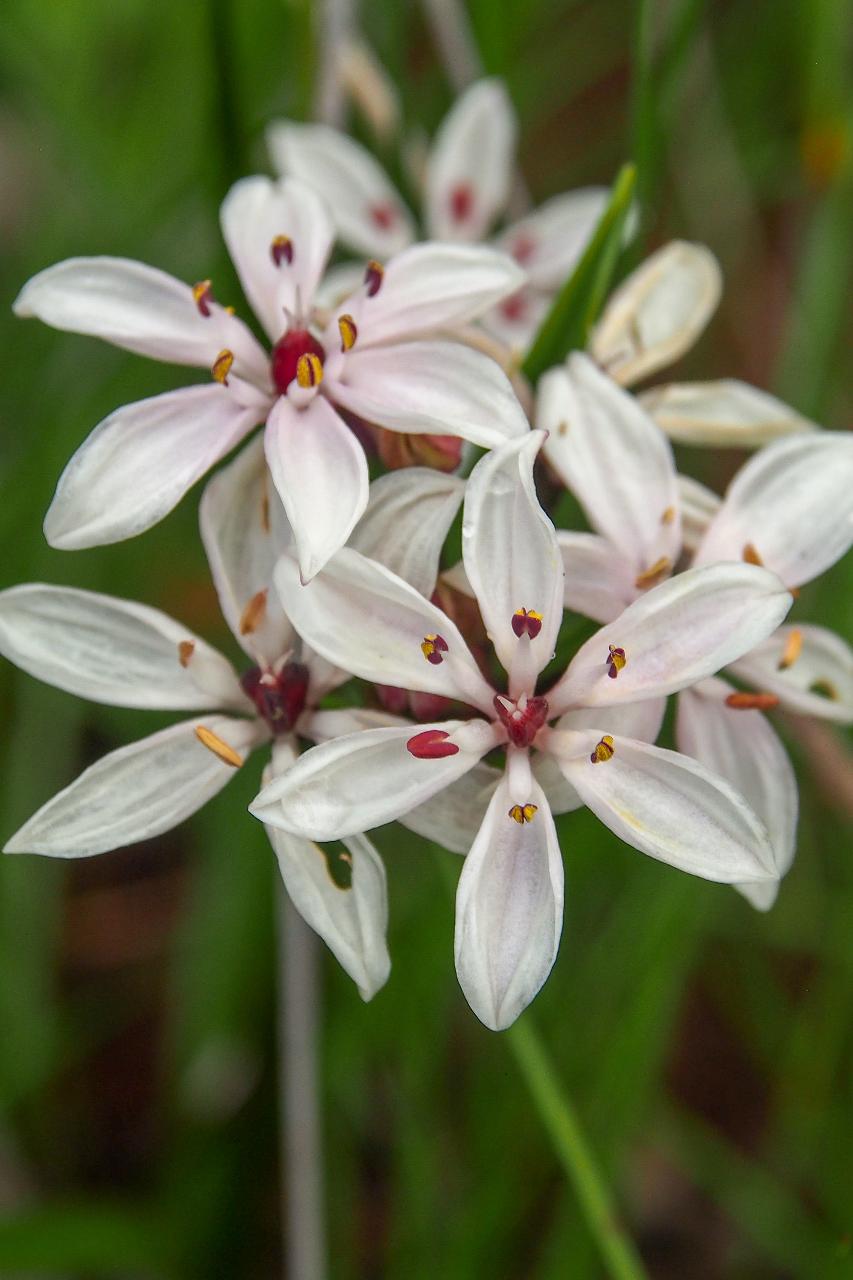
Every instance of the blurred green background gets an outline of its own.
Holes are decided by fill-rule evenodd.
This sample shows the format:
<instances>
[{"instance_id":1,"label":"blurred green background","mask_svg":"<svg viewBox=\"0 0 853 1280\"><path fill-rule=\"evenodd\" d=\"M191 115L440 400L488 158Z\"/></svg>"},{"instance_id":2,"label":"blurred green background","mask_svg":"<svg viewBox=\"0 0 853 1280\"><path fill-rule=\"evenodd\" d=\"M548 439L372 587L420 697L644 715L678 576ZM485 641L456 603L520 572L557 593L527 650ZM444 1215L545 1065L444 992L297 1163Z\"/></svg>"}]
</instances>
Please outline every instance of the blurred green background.
<instances>
[{"instance_id":1,"label":"blurred green background","mask_svg":"<svg viewBox=\"0 0 853 1280\"><path fill-rule=\"evenodd\" d=\"M243 812L258 782L250 765L194 822L157 841L72 866L22 856L0 862L0 1277L257 1277L280 1275L274 1037L274 863L260 826ZM853 864L850 834L853 779L841 736L780 719L802 781L799 855L774 911L761 917L731 890L689 879L622 846L584 811L561 820L568 900L561 956L531 1015L558 1064L652 1277L755 1280L853 1275ZM308 112L316 51L309 0L5 0L0 28L0 279L3 367L0 413L2 586L35 578L128 595L167 610L230 651L197 537L195 494L158 528L129 544L69 555L46 547L40 525L62 465L91 427L117 405L184 383L186 374L10 316L9 305L27 276L62 257L103 252L141 258L191 281L213 276L220 298L240 298L217 231L217 206L234 176L266 167L261 130L272 115ZM536 199L587 182L609 182L624 158L638 161L645 247L675 235L708 241L722 261L728 285L720 312L677 376L740 376L775 391L829 427L846 427L853 402L850 356L853 235L851 8L841 0L506 0L473 0L468 9L486 70L505 76L522 121L521 167ZM602 1267L504 1040L482 1029L463 1001L453 974L452 917L440 862L459 863L394 826L378 834L390 875L392 978L368 1007L328 955L324 960L323 1092L332 1275L344 1278L599 1278ZM89 706L2 666L0 684L3 837L98 754L158 728L168 717ZM421 8L412 0L372 0L362 6L362 31L399 85L407 122L433 129L453 97ZM795 613L851 633L850 563L803 591ZM681 467L721 489L739 458L682 450Z\"/></svg>"}]
</instances>

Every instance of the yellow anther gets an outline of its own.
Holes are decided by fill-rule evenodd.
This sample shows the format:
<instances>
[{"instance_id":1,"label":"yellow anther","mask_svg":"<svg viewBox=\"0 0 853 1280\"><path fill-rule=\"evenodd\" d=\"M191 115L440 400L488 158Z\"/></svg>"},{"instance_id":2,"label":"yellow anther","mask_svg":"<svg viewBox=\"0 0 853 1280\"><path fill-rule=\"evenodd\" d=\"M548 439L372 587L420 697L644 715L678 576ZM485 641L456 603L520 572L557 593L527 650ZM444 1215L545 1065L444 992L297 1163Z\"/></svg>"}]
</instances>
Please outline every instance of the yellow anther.
<instances>
[{"instance_id":1,"label":"yellow anther","mask_svg":"<svg viewBox=\"0 0 853 1280\"><path fill-rule=\"evenodd\" d=\"M611 644L608 646L609 652L606 661L609 677L615 679L621 670L623 670L627 663L627 656L624 649Z\"/></svg>"},{"instance_id":2,"label":"yellow anther","mask_svg":"<svg viewBox=\"0 0 853 1280\"><path fill-rule=\"evenodd\" d=\"M800 656L803 648L803 635L801 629L795 628L789 632L780 660L777 665L777 670L785 670L793 666Z\"/></svg>"},{"instance_id":3,"label":"yellow anther","mask_svg":"<svg viewBox=\"0 0 853 1280\"><path fill-rule=\"evenodd\" d=\"M288 265L292 263L293 259L293 244L291 238L283 234L279 234L274 237L270 246L270 252L272 260L276 266L280 266L282 261L286 261Z\"/></svg>"},{"instance_id":4,"label":"yellow anther","mask_svg":"<svg viewBox=\"0 0 853 1280\"><path fill-rule=\"evenodd\" d=\"M178 646L178 653L180 665L184 668L188 667L190 661L193 655L195 648L195 642L186 640L188 641L181 641Z\"/></svg>"},{"instance_id":5,"label":"yellow anther","mask_svg":"<svg viewBox=\"0 0 853 1280\"><path fill-rule=\"evenodd\" d=\"M671 525L676 517L676 510L674 506L668 506L663 512L661 516L661 523L666 526Z\"/></svg>"},{"instance_id":6,"label":"yellow anther","mask_svg":"<svg viewBox=\"0 0 853 1280\"><path fill-rule=\"evenodd\" d=\"M764 711L774 709L779 703L779 696L768 692L754 692L738 691L728 695L725 700L728 707L735 709Z\"/></svg>"},{"instance_id":7,"label":"yellow anther","mask_svg":"<svg viewBox=\"0 0 853 1280\"><path fill-rule=\"evenodd\" d=\"M192 290L193 298L198 309L202 316L207 317L210 315L210 305L213 301L212 288L212 283L209 279L197 283L192 286Z\"/></svg>"},{"instance_id":8,"label":"yellow anther","mask_svg":"<svg viewBox=\"0 0 853 1280\"><path fill-rule=\"evenodd\" d=\"M764 563L758 551L752 543L748 543L743 547L742 554L742 558L744 562L761 567Z\"/></svg>"},{"instance_id":9,"label":"yellow anther","mask_svg":"<svg viewBox=\"0 0 853 1280\"><path fill-rule=\"evenodd\" d=\"M448 645L445 639L441 635L432 633L425 636L420 646L425 659L433 665L440 665L443 661L443 655L448 652Z\"/></svg>"},{"instance_id":10,"label":"yellow anther","mask_svg":"<svg viewBox=\"0 0 853 1280\"><path fill-rule=\"evenodd\" d=\"M299 357L296 370L296 380L300 388L307 389L317 386L321 383L323 376L323 366L318 356L310 351Z\"/></svg>"},{"instance_id":11,"label":"yellow anther","mask_svg":"<svg viewBox=\"0 0 853 1280\"><path fill-rule=\"evenodd\" d=\"M200 725L195 728L196 737L204 746L225 763L235 768L240 768L245 761L231 746L206 726Z\"/></svg>"},{"instance_id":12,"label":"yellow anther","mask_svg":"<svg viewBox=\"0 0 853 1280\"><path fill-rule=\"evenodd\" d=\"M662 556L635 578L635 586L640 589L648 588L660 582L670 574L672 567L672 562L668 557Z\"/></svg>"},{"instance_id":13,"label":"yellow anther","mask_svg":"<svg viewBox=\"0 0 853 1280\"><path fill-rule=\"evenodd\" d=\"M596 745L590 756L591 763L598 763L610 761L614 754L614 738L610 735L604 735Z\"/></svg>"},{"instance_id":14,"label":"yellow anther","mask_svg":"<svg viewBox=\"0 0 853 1280\"><path fill-rule=\"evenodd\" d=\"M223 385L227 385L227 379L234 362L234 354L228 349L223 349L218 355L212 366L211 372L215 381Z\"/></svg>"},{"instance_id":15,"label":"yellow anther","mask_svg":"<svg viewBox=\"0 0 853 1280\"><path fill-rule=\"evenodd\" d=\"M235 312L235 307L232 305L228 305L224 307L225 313L229 316L234 316Z\"/></svg>"},{"instance_id":16,"label":"yellow anther","mask_svg":"<svg viewBox=\"0 0 853 1280\"><path fill-rule=\"evenodd\" d=\"M508 812L508 816L513 820L520 825L531 822L538 810L538 806L530 803L523 805L514 804Z\"/></svg>"},{"instance_id":17,"label":"yellow anther","mask_svg":"<svg viewBox=\"0 0 853 1280\"><path fill-rule=\"evenodd\" d=\"M239 630L241 635L251 635L263 621L266 613L267 601L267 589L261 589L247 603L241 615L239 622Z\"/></svg>"},{"instance_id":18,"label":"yellow anther","mask_svg":"<svg viewBox=\"0 0 853 1280\"><path fill-rule=\"evenodd\" d=\"M358 334L357 326L352 316L348 314L344 314L338 318L338 325L341 338L341 348L342 352L346 352L352 349L356 342Z\"/></svg>"}]
</instances>

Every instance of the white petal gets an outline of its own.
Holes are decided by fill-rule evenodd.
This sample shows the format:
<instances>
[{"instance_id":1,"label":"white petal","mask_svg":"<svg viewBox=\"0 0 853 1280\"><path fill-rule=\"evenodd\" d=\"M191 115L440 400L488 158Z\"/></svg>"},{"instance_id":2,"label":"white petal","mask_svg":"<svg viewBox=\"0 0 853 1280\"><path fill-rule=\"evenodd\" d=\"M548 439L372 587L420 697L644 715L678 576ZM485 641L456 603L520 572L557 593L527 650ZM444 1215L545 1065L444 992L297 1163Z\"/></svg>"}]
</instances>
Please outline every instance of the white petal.
<instances>
[{"instance_id":1,"label":"white petal","mask_svg":"<svg viewBox=\"0 0 853 1280\"><path fill-rule=\"evenodd\" d=\"M235 672L228 660L188 629L157 610L138 603L73 588L29 583L0 592L0 652L30 675L71 693L105 704L163 710L222 707L248 709ZM195 674L202 668L205 679L200 683Z\"/></svg>"},{"instance_id":2,"label":"white petal","mask_svg":"<svg viewBox=\"0 0 853 1280\"><path fill-rule=\"evenodd\" d=\"M673 439L686 444L741 448L758 447L782 436L815 430L814 424L771 395L735 378L710 382L673 384L653 388L641 394L640 402L661 428Z\"/></svg>"},{"instance_id":3,"label":"white petal","mask_svg":"<svg viewBox=\"0 0 853 1280\"><path fill-rule=\"evenodd\" d=\"M323 742L371 728L409 726L412 733L417 731L413 722L404 717L375 708L355 707L342 707L326 710L311 710L300 724L299 733L314 743Z\"/></svg>"},{"instance_id":4,"label":"white petal","mask_svg":"<svg viewBox=\"0 0 853 1280\"><path fill-rule=\"evenodd\" d=\"M119 408L96 427L72 457L61 476L44 524L45 536L53 547L69 550L114 543L138 535L163 519L202 475L246 435L260 421L257 410L241 408L225 387L213 384L171 392Z\"/></svg>"},{"instance_id":5,"label":"white petal","mask_svg":"<svg viewBox=\"0 0 853 1280\"><path fill-rule=\"evenodd\" d=\"M592 763L591 756L601 736L610 732L604 711L598 729L566 734L558 747L556 734L550 739L562 769L587 806L622 840L655 858L709 880L732 883L775 878L773 853L766 829L744 799L730 784L691 758L642 742L614 735L613 754L609 760Z\"/></svg>"},{"instance_id":6,"label":"white petal","mask_svg":"<svg viewBox=\"0 0 853 1280\"><path fill-rule=\"evenodd\" d=\"M790 608L793 599L774 575L750 564L720 564L700 570L689 570L650 590L582 646L557 685L548 694L551 710L559 713L574 706L603 706L661 696L699 682L750 650L775 630ZM625 650L626 664L615 678L609 677L609 649L610 645Z\"/></svg>"},{"instance_id":7,"label":"white petal","mask_svg":"<svg viewBox=\"0 0 853 1280\"><path fill-rule=\"evenodd\" d=\"M774 857L775 879L777 883L791 866L795 851L798 802L797 780L785 749L769 722L758 710L734 709L726 705L726 698L733 690L732 686L719 679L711 679L679 695L676 733L679 751L696 759L708 769L722 777L743 796L767 829ZM771 904L776 895L772 880L769 885L747 883L742 890L750 901L762 910Z\"/></svg>"},{"instance_id":8,"label":"white petal","mask_svg":"<svg viewBox=\"0 0 853 1280\"><path fill-rule=\"evenodd\" d=\"M513 802L505 779L494 794L476 839L464 863L457 890L455 945L456 970L462 990L475 1013L491 1030L502 1030L511 1024L538 993L554 963L559 945L563 914L563 867L557 835L547 801L539 786L534 783L529 800L539 808L530 822L517 823L508 814Z\"/></svg>"},{"instance_id":9,"label":"white petal","mask_svg":"<svg viewBox=\"0 0 853 1280\"><path fill-rule=\"evenodd\" d=\"M582 505L593 529L615 543L634 570L635 578L663 560L673 567L680 553L681 537L678 488L672 450L664 436L631 395L621 389L582 352L572 353L564 369L552 370L541 380L536 418L536 426L549 432L543 454Z\"/></svg>"},{"instance_id":10,"label":"white petal","mask_svg":"<svg viewBox=\"0 0 853 1280\"><path fill-rule=\"evenodd\" d=\"M258 743L265 731L256 722L208 715L173 726L109 754L83 772L75 781L49 801L6 843L5 853L29 852L64 858L86 857L119 848L167 832L197 811L229 781L235 770L202 745L194 732L199 725L208 729L244 758Z\"/></svg>"},{"instance_id":11,"label":"white petal","mask_svg":"<svg viewBox=\"0 0 853 1280\"><path fill-rule=\"evenodd\" d=\"M295 316L307 315L334 242L334 228L325 204L310 187L293 180L274 181L262 176L244 178L231 188L221 207L221 225L224 238L245 294L271 340L275 342L288 327L284 310ZM277 265L272 252L273 240L282 234L291 241L292 261L284 259Z\"/></svg>"},{"instance_id":12,"label":"white petal","mask_svg":"<svg viewBox=\"0 0 853 1280\"><path fill-rule=\"evenodd\" d=\"M331 840L363 832L400 817L466 773L495 742L491 726L481 720L439 722L433 725L372 729L324 742L303 754L289 770L266 785L249 809L266 824L312 839ZM456 754L437 759L418 759L405 746L413 734L431 729L446 731L460 748Z\"/></svg>"},{"instance_id":13,"label":"white petal","mask_svg":"<svg viewBox=\"0 0 853 1280\"><path fill-rule=\"evenodd\" d=\"M776 441L760 451L743 466L729 486L721 508L696 552L696 565L743 558L745 546L751 545L764 563L791 588L811 580L837 561L853 543L853 436L845 432L818 432Z\"/></svg>"},{"instance_id":14,"label":"white petal","mask_svg":"<svg viewBox=\"0 0 853 1280\"><path fill-rule=\"evenodd\" d=\"M592 335L590 349L593 356L621 385L630 385L675 361L694 345L717 306L722 286L720 268L713 254L705 246L674 240L650 256L614 293Z\"/></svg>"},{"instance_id":15,"label":"white petal","mask_svg":"<svg viewBox=\"0 0 853 1280\"><path fill-rule=\"evenodd\" d=\"M479 762L462 777L402 816L399 820L407 828L455 853L467 854L479 830L490 800L503 775L501 771Z\"/></svg>"},{"instance_id":16,"label":"white petal","mask_svg":"<svg viewBox=\"0 0 853 1280\"><path fill-rule=\"evenodd\" d=\"M273 406L265 432L266 456L273 479L293 531L303 580L309 581L346 541L367 504L369 483L367 465L362 446L325 398L319 395L304 409L296 409L286 397L280 397Z\"/></svg>"},{"instance_id":17,"label":"white petal","mask_svg":"<svg viewBox=\"0 0 853 1280\"><path fill-rule=\"evenodd\" d=\"M485 246L441 244L428 242L411 246L390 261L384 271L381 286L375 296L365 295L358 299L358 348L390 341L395 342L462 325L476 318L525 284L525 274L506 254ZM355 303L345 302L342 309L350 311Z\"/></svg>"},{"instance_id":18,"label":"white petal","mask_svg":"<svg viewBox=\"0 0 853 1280\"><path fill-rule=\"evenodd\" d=\"M306 183L323 197L332 215L340 240L355 250L381 259L397 252L409 244L414 237L413 219L382 168L365 148L342 133L323 125L272 122L267 131L267 141L274 168Z\"/></svg>"},{"instance_id":19,"label":"white petal","mask_svg":"<svg viewBox=\"0 0 853 1280\"><path fill-rule=\"evenodd\" d=\"M844 638L822 627L809 624L795 624L781 627L769 638L731 666L732 672L759 690L776 694L783 705L794 711L845 724L853 723L853 650ZM802 647L795 661L786 666L784 657L794 631L801 636Z\"/></svg>"},{"instance_id":20,"label":"white petal","mask_svg":"<svg viewBox=\"0 0 853 1280\"><path fill-rule=\"evenodd\" d=\"M693 478L679 474L678 479L682 524L682 539L684 550L692 552L696 550L713 518L719 510L723 500L710 489Z\"/></svg>"},{"instance_id":21,"label":"white petal","mask_svg":"<svg viewBox=\"0 0 853 1280\"><path fill-rule=\"evenodd\" d=\"M329 393L336 402L371 423L406 433L433 433L454 435L489 449L528 431L528 422L509 381L496 362L481 353L457 343L425 341L349 353L345 362L341 380L329 381Z\"/></svg>"},{"instance_id":22,"label":"white petal","mask_svg":"<svg viewBox=\"0 0 853 1280\"><path fill-rule=\"evenodd\" d=\"M135 353L176 364L210 367L222 349L230 348L238 359L234 371L266 377L267 358L244 324L215 303L209 303L207 316L202 315L189 286L162 271L131 260L106 257L71 258L39 273L24 286L13 307L18 316L34 316L57 329L99 337Z\"/></svg>"},{"instance_id":23,"label":"white petal","mask_svg":"<svg viewBox=\"0 0 853 1280\"><path fill-rule=\"evenodd\" d=\"M449 529L460 507L465 490L465 480L424 467L409 467L386 474L371 484L367 509L353 532L349 545L362 554L383 564L428 599L436 587L441 551Z\"/></svg>"},{"instance_id":24,"label":"white petal","mask_svg":"<svg viewBox=\"0 0 853 1280\"><path fill-rule=\"evenodd\" d=\"M528 285L515 292L481 317L478 323L502 343L520 364L524 355L531 345L550 308L552 296L538 292Z\"/></svg>"},{"instance_id":25,"label":"white petal","mask_svg":"<svg viewBox=\"0 0 853 1280\"><path fill-rule=\"evenodd\" d=\"M531 284L540 289L555 290L561 286L576 265L608 204L609 190L604 187L588 187L556 195L530 213L501 232L494 243L514 258L526 271Z\"/></svg>"},{"instance_id":26,"label":"white petal","mask_svg":"<svg viewBox=\"0 0 853 1280\"><path fill-rule=\"evenodd\" d=\"M557 530L557 540L564 565L564 607L600 622L607 622L619 616L638 594L635 585L635 575L631 565L617 548L605 538L589 533L576 533Z\"/></svg>"},{"instance_id":27,"label":"white petal","mask_svg":"<svg viewBox=\"0 0 853 1280\"><path fill-rule=\"evenodd\" d=\"M293 630L284 614L273 584L273 570L278 557L292 542L292 536L283 508L268 471L262 437L258 436L207 483L200 506L200 529L223 614L239 644L255 661L260 656L269 666L292 646ZM267 592L262 618L247 632L241 623L247 606L262 590Z\"/></svg>"},{"instance_id":28,"label":"white petal","mask_svg":"<svg viewBox=\"0 0 853 1280\"><path fill-rule=\"evenodd\" d=\"M538 503L533 478L533 463L545 437L538 430L485 456L474 467L466 491L462 537L463 558L467 576L475 592L486 629L504 668L509 672L520 659L520 648L530 653L527 665L535 675L545 667L553 654L563 612L563 565L553 525ZM538 636L515 636L512 618L519 609L538 612L543 620Z\"/></svg>"},{"instance_id":29,"label":"white petal","mask_svg":"<svg viewBox=\"0 0 853 1280\"><path fill-rule=\"evenodd\" d=\"M426 180L426 221L431 235L438 239L475 241L483 238L491 223L506 204L510 188L512 159L516 141L517 127L514 111L502 82L489 78L474 84L456 102L442 123L435 137L429 157Z\"/></svg>"},{"instance_id":30,"label":"white petal","mask_svg":"<svg viewBox=\"0 0 853 1280\"><path fill-rule=\"evenodd\" d=\"M329 562L323 573L303 587L291 557L283 557L276 570L276 583L286 611L300 635L329 662L362 678L382 684L460 699L493 715L492 694L457 628L447 616L383 566L346 547ZM439 635L447 644L440 663L434 664L425 659L421 646L426 636Z\"/></svg>"}]
</instances>

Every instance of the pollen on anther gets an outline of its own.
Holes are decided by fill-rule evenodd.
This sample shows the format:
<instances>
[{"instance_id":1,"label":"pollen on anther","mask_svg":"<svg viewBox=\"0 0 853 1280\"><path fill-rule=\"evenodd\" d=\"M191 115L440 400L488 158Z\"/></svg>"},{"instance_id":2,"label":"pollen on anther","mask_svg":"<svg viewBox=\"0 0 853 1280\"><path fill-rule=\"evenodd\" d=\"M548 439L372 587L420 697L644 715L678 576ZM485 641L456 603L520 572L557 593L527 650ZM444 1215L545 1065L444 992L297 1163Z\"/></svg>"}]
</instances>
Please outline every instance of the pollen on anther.
<instances>
[{"instance_id":1,"label":"pollen on anther","mask_svg":"<svg viewBox=\"0 0 853 1280\"><path fill-rule=\"evenodd\" d=\"M531 803L523 805L515 804L510 809L507 816L520 825L532 822L539 807Z\"/></svg>"},{"instance_id":2,"label":"pollen on anther","mask_svg":"<svg viewBox=\"0 0 853 1280\"><path fill-rule=\"evenodd\" d=\"M777 665L778 670L786 670L793 666L801 655L803 646L803 634L800 629L794 628L789 633L781 656Z\"/></svg>"},{"instance_id":3,"label":"pollen on anther","mask_svg":"<svg viewBox=\"0 0 853 1280\"><path fill-rule=\"evenodd\" d=\"M318 356L312 352L306 352L298 358L296 369L296 380L299 387L305 389L317 386L321 383L323 376L323 366Z\"/></svg>"},{"instance_id":4,"label":"pollen on anther","mask_svg":"<svg viewBox=\"0 0 853 1280\"><path fill-rule=\"evenodd\" d=\"M195 648L195 642L190 640L180 641L178 647L178 656L181 667L187 668L192 658Z\"/></svg>"},{"instance_id":5,"label":"pollen on anther","mask_svg":"<svg viewBox=\"0 0 853 1280\"><path fill-rule=\"evenodd\" d=\"M197 738L204 746L225 763L235 768L240 768L245 760L225 741L204 725L200 725L195 728L195 734Z\"/></svg>"},{"instance_id":6,"label":"pollen on anther","mask_svg":"<svg viewBox=\"0 0 853 1280\"><path fill-rule=\"evenodd\" d=\"M514 633L519 639L526 634L532 641L540 632L542 627L543 615L537 611L521 607L515 611L510 622Z\"/></svg>"},{"instance_id":7,"label":"pollen on anther","mask_svg":"<svg viewBox=\"0 0 853 1280\"><path fill-rule=\"evenodd\" d=\"M778 706L780 700L777 695L767 692L738 692L729 693L725 700L727 707L738 710L770 710Z\"/></svg>"},{"instance_id":8,"label":"pollen on anther","mask_svg":"<svg viewBox=\"0 0 853 1280\"><path fill-rule=\"evenodd\" d=\"M212 366L211 372L214 380L222 385L227 385L228 376L234 363L234 353L227 349L223 349L216 358Z\"/></svg>"},{"instance_id":9,"label":"pollen on anther","mask_svg":"<svg viewBox=\"0 0 853 1280\"><path fill-rule=\"evenodd\" d=\"M627 663L627 658L624 648L608 645L609 652L606 661L609 677L615 679L621 670L623 670Z\"/></svg>"},{"instance_id":10,"label":"pollen on anther","mask_svg":"<svg viewBox=\"0 0 853 1280\"><path fill-rule=\"evenodd\" d=\"M293 262L294 252L293 243L289 236L279 234L274 237L270 246L270 253L272 260L276 267L280 266L283 260L289 265Z\"/></svg>"},{"instance_id":11,"label":"pollen on anther","mask_svg":"<svg viewBox=\"0 0 853 1280\"><path fill-rule=\"evenodd\" d=\"M676 517L676 510L674 506L671 505L665 508L661 516L661 523L666 526L671 525Z\"/></svg>"},{"instance_id":12,"label":"pollen on anther","mask_svg":"<svg viewBox=\"0 0 853 1280\"><path fill-rule=\"evenodd\" d=\"M635 586L640 589L647 588L657 584L670 574L672 567L672 562L668 557L662 556L635 578Z\"/></svg>"},{"instance_id":13,"label":"pollen on anther","mask_svg":"<svg viewBox=\"0 0 853 1280\"><path fill-rule=\"evenodd\" d=\"M593 764L609 761L615 753L614 740L611 735L604 735L595 746L590 756L590 760Z\"/></svg>"},{"instance_id":14,"label":"pollen on anther","mask_svg":"<svg viewBox=\"0 0 853 1280\"><path fill-rule=\"evenodd\" d=\"M384 267L377 261L372 259L367 262L364 279L367 294L370 298L374 296L380 291L384 276Z\"/></svg>"},{"instance_id":15,"label":"pollen on anther","mask_svg":"<svg viewBox=\"0 0 853 1280\"><path fill-rule=\"evenodd\" d=\"M239 630L241 635L251 635L263 621L266 613L268 589L264 588L253 595L244 608L239 621Z\"/></svg>"},{"instance_id":16,"label":"pollen on anther","mask_svg":"<svg viewBox=\"0 0 853 1280\"><path fill-rule=\"evenodd\" d=\"M439 634L427 634L421 643L421 649L425 659L433 665L440 665L443 661L443 654L448 652L448 645L445 639Z\"/></svg>"},{"instance_id":17,"label":"pollen on anther","mask_svg":"<svg viewBox=\"0 0 853 1280\"><path fill-rule=\"evenodd\" d=\"M197 283L191 287L194 301L200 313L204 317L210 317L210 304L213 302L212 283L209 279Z\"/></svg>"},{"instance_id":18,"label":"pollen on anther","mask_svg":"<svg viewBox=\"0 0 853 1280\"><path fill-rule=\"evenodd\" d=\"M742 558L744 562L757 566L762 567L764 563L762 558L752 542L744 545L742 552Z\"/></svg>"},{"instance_id":19,"label":"pollen on anther","mask_svg":"<svg viewBox=\"0 0 853 1280\"><path fill-rule=\"evenodd\" d=\"M344 314L338 318L338 324L341 340L341 351L346 352L352 349L356 342L358 334L358 328L352 316L348 314Z\"/></svg>"}]
</instances>

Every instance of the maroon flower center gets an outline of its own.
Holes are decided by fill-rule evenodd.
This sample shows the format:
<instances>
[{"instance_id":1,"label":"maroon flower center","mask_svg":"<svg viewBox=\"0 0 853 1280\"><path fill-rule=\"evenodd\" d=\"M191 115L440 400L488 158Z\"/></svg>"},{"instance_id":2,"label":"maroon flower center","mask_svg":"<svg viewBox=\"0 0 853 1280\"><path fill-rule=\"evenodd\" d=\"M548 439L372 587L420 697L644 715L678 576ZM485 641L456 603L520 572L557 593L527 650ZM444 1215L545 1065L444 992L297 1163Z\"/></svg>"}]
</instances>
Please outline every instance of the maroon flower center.
<instances>
[{"instance_id":1,"label":"maroon flower center","mask_svg":"<svg viewBox=\"0 0 853 1280\"><path fill-rule=\"evenodd\" d=\"M269 671L264 672L258 667L251 668L241 677L241 685L245 693L252 699L259 714L275 735L292 731L305 706L310 676L308 668L304 664L293 662L285 665L277 675Z\"/></svg>"},{"instance_id":2,"label":"maroon flower center","mask_svg":"<svg viewBox=\"0 0 853 1280\"><path fill-rule=\"evenodd\" d=\"M271 362L273 380L278 391L283 395L290 384L297 376L297 365L302 355L315 355L323 363L325 359L325 350L316 338L306 329L293 329L286 332L273 348Z\"/></svg>"},{"instance_id":3,"label":"maroon flower center","mask_svg":"<svg viewBox=\"0 0 853 1280\"><path fill-rule=\"evenodd\" d=\"M506 728L511 742L515 747L529 747L533 742L539 729L544 725L548 717L548 703L545 697L528 697L522 706L520 701L514 704L507 698L497 695L494 699L494 705L499 718Z\"/></svg>"}]
</instances>

